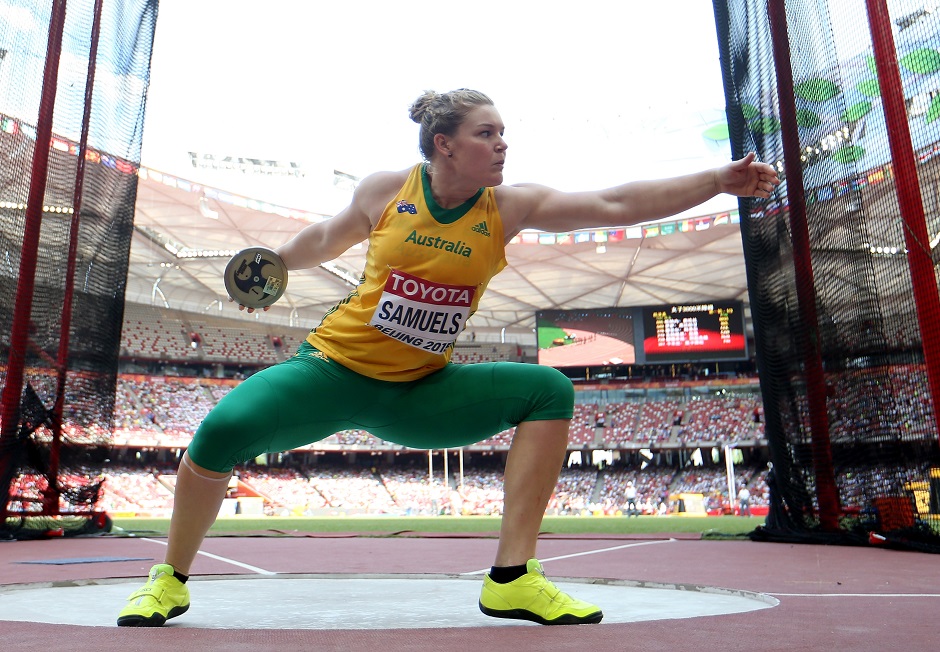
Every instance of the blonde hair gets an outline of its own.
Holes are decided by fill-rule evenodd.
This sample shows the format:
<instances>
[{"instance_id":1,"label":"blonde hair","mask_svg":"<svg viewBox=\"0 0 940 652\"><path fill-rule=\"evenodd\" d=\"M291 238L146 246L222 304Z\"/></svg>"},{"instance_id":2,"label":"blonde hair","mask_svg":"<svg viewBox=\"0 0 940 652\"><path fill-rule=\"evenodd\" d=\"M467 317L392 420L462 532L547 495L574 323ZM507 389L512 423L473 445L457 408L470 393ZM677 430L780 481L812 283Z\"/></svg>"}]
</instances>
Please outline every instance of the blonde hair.
<instances>
[{"instance_id":1,"label":"blonde hair","mask_svg":"<svg viewBox=\"0 0 940 652\"><path fill-rule=\"evenodd\" d=\"M481 92L469 89L461 88L441 94L434 91L426 91L411 105L409 112L411 119L420 125L419 138L419 149L425 160L429 162L435 149L434 136L439 133L452 137L469 112L478 106L495 104L490 98Z\"/></svg>"}]
</instances>

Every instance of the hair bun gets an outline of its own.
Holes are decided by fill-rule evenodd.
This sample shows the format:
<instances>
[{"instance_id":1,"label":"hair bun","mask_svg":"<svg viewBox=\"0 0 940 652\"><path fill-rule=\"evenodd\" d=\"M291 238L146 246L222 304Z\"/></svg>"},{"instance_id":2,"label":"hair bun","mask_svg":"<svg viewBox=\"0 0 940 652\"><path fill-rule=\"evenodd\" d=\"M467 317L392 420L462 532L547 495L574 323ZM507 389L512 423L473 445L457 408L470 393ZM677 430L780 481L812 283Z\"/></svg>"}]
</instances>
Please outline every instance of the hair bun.
<instances>
[{"instance_id":1,"label":"hair bun","mask_svg":"<svg viewBox=\"0 0 940 652\"><path fill-rule=\"evenodd\" d=\"M430 107L434 101L440 99L440 94L431 90L426 90L420 97L413 102L409 109L409 113L412 120L417 123L421 124Z\"/></svg>"}]
</instances>

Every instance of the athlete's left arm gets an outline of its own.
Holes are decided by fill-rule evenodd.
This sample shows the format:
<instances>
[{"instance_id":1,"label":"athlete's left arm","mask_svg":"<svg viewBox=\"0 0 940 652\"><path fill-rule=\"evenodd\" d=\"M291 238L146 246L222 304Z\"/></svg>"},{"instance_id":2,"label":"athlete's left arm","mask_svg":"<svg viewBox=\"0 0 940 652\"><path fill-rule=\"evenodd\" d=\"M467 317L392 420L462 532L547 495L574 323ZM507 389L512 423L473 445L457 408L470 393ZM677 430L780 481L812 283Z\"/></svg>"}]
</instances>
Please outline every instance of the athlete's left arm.
<instances>
[{"instance_id":1,"label":"athlete's left arm","mask_svg":"<svg viewBox=\"0 0 940 652\"><path fill-rule=\"evenodd\" d=\"M664 179L632 182L604 190L568 193L533 184L522 184L512 187L506 198L507 238L525 228L556 232L580 228L627 226L674 215L694 207L721 193L739 196L769 197L779 180L773 166L756 161L752 152L745 157L721 167L687 175Z\"/></svg>"}]
</instances>

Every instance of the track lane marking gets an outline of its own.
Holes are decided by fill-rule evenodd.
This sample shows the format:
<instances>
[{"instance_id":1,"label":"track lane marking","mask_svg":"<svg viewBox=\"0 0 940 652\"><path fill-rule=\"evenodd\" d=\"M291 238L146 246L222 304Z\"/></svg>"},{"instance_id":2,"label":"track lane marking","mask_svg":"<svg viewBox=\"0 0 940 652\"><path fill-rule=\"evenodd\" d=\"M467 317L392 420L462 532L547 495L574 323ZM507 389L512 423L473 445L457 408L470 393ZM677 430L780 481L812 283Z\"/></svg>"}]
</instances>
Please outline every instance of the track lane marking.
<instances>
[{"instance_id":1,"label":"track lane marking","mask_svg":"<svg viewBox=\"0 0 940 652\"><path fill-rule=\"evenodd\" d=\"M279 573L270 571L231 559L199 550L197 554L202 555L220 561L263 575L273 576ZM163 541L142 537L137 537L141 540L159 544L165 546L169 544Z\"/></svg>"},{"instance_id":2,"label":"track lane marking","mask_svg":"<svg viewBox=\"0 0 940 652\"><path fill-rule=\"evenodd\" d=\"M806 593L787 593L763 592L769 595L776 597L837 597L880 598L940 598L940 593L936 593L932 594L928 593L909 594L903 593L822 593L818 594Z\"/></svg>"},{"instance_id":3,"label":"track lane marking","mask_svg":"<svg viewBox=\"0 0 940 652\"><path fill-rule=\"evenodd\" d=\"M545 558L539 558L539 562L548 562L558 560L567 559L609 552L628 548L667 543L676 542L676 539L670 538L671 539L650 541L627 544L594 550ZM490 568L485 569L461 573L461 575L468 575L468 576L484 574L489 572Z\"/></svg>"}]
</instances>

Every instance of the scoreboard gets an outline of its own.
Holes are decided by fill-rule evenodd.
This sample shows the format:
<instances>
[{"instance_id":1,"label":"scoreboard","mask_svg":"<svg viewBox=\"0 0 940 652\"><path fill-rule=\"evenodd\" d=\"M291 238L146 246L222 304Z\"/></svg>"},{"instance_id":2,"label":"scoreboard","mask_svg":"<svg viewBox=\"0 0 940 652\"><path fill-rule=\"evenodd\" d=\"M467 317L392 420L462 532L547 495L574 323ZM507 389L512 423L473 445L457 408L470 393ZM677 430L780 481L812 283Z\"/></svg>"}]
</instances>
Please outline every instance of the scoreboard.
<instances>
[{"instance_id":1,"label":"scoreboard","mask_svg":"<svg viewBox=\"0 0 940 652\"><path fill-rule=\"evenodd\" d=\"M743 360L748 358L747 344L744 327L743 306L739 300L697 304L641 307L644 334L641 348L647 363L665 363L698 361Z\"/></svg>"},{"instance_id":2,"label":"scoreboard","mask_svg":"<svg viewBox=\"0 0 940 652\"><path fill-rule=\"evenodd\" d=\"M736 300L722 300L691 304L538 311L536 317L540 364L557 367L602 367L627 364L661 364L747 360L749 355L745 327L743 302Z\"/></svg>"}]
</instances>

